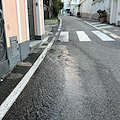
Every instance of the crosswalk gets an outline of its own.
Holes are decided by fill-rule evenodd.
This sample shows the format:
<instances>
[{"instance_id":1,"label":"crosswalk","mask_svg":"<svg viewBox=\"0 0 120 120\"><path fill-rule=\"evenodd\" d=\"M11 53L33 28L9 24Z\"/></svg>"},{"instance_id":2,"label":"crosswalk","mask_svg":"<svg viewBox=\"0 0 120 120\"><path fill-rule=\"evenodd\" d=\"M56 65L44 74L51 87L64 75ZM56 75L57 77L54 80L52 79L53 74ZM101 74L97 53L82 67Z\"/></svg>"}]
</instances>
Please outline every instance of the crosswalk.
<instances>
[{"instance_id":1,"label":"crosswalk","mask_svg":"<svg viewBox=\"0 0 120 120\"><path fill-rule=\"evenodd\" d=\"M107 35L99 31L91 31L96 35L103 41L114 41L114 39L113 39Z\"/></svg>"},{"instance_id":2,"label":"crosswalk","mask_svg":"<svg viewBox=\"0 0 120 120\"><path fill-rule=\"evenodd\" d=\"M90 22L90 23L86 21L85 22L95 28L99 29L108 28L112 28L113 26L106 24L98 22Z\"/></svg>"},{"instance_id":3,"label":"crosswalk","mask_svg":"<svg viewBox=\"0 0 120 120\"><path fill-rule=\"evenodd\" d=\"M94 38L94 35L98 37L100 40L106 42L104 41L108 42L111 41L115 41L115 40L114 36L109 36L106 34L98 30L94 31L91 31L91 35L92 33ZM75 33L78 39L78 41L83 42L81 41L86 41L87 42L88 41L89 42L93 40L88 36L90 35L87 35L87 33L83 31L75 31ZM70 40L70 35L69 31L62 31L61 30L60 35L58 40L61 42L69 42Z\"/></svg>"},{"instance_id":4,"label":"crosswalk","mask_svg":"<svg viewBox=\"0 0 120 120\"><path fill-rule=\"evenodd\" d=\"M76 31L77 35L79 39L79 41L92 41L90 39L84 31Z\"/></svg>"},{"instance_id":5,"label":"crosswalk","mask_svg":"<svg viewBox=\"0 0 120 120\"><path fill-rule=\"evenodd\" d=\"M61 42L69 42L69 32L68 31L64 31L60 33L60 36L58 40Z\"/></svg>"}]
</instances>

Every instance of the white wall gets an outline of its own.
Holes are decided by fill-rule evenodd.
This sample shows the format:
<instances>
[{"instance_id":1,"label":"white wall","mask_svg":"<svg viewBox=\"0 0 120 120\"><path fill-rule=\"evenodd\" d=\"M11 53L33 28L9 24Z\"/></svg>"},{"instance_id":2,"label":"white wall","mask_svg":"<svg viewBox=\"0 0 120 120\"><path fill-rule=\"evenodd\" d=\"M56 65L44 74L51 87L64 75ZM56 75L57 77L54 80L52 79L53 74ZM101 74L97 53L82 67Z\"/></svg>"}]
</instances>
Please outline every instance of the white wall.
<instances>
[{"instance_id":1,"label":"white wall","mask_svg":"<svg viewBox=\"0 0 120 120\"><path fill-rule=\"evenodd\" d=\"M108 0L102 0L100 1L94 2L92 5L91 14L93 14L98 13L96 12L100 9L103 10L107 10L105 11L109 13L110 5L110 1Z\"/></svg>"},{"instance_id":2,"label":"white wall","mask_svg":"<svg viewBox=\"0 0 120 120\"><path fill-rule=\"evenodd\" d=\"M94 0L82 0L80 4L81 4L80 9L80 13L84 13L89 14L91 13L91 5L93 1Z\"/></svg>"},{"instance_id":3,"label":"white wall","mask_svg":"<svg viewBox=\"0 0 120 120\"><path fill-rule=\"evenodd\" d=\"M69 2L71 0L63 0L64 4L64 10L69 9L70 9Z\"/></svg>"},{"instance_id":4,"label":"white wall","mask_svg":"<svg viewBox=\"0 0 120 120\"><path fill-rule=\"evenodd\" d=\"M115 24L118 25L118 21L120 21L120 0L112 0L111 3L111 9L110 18L110 22L111 24Z\"/></svg>"},{"instance_id":5,"label":"white wall","mask_svg":"<svg viewBox=\"0 0 120 120\"><path fill-rule=\"evenodd\" d=\"M75 15L77 15L78 9L79 8L75 6L77 6L81 3L79 1L81 0L72 0L71 3L70 11Z\"/></svg>"}]
</instances>

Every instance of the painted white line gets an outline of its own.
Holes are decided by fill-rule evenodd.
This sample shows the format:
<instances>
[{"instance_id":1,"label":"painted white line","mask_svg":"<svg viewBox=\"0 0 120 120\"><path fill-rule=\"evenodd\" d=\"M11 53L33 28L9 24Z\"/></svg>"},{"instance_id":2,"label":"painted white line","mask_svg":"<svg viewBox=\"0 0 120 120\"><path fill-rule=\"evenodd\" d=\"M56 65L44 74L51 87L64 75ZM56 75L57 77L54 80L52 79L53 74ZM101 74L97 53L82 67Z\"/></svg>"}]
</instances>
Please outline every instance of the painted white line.
<instances>
[{"instance_id":1,"label":"painted white line","mask_svg":"<svg viewBox=\"0 0 120 120\"><path fill-rule=\"evenodd\" d=\"M92 41L90 39L84 31L76 31L77 35L79 39L79 41Z\"/></svg>"},{"instance_id":2,"label":"painted white line","mask_svg":"<svg viewBox=\"0 0 120 120\"><path fill-rule=\"evenodd\" d=\"M60 21L60 26L62 26L62 20L59 16L58 18Z\"/></svg>"},{"instance_id":3,"label":"painted white line","mask_svg":"<svg viewBox=\"0 0 120 120\"><path fill-rule=\"evenodd\" d=\"M96 27L100 26L108 25L106 24L97 24L93 26L98 26Z\"/></svg>"},{"instance_id":4,"label":"painted white line","mask_svg":"<svg viewBox=\"0 0 120 120\"><path fill-rule=\"evenodd\" d=\"M62 33L61 31L60 36L58 40L60 40L62 42L69 42L69 32L67 31L63 32Z\"/></svg>"},{"instance_id":5,"label":"painted white line","mask_svg":"<svg viewBox=\"0 0 120 120\"><path fill-rule=\"evenodd\" d=\"M99 29L99 28L91 24L86 21L84 21L84 22L93 27L97 29Z\"/></svg>"},{"instance_id":6,"label":"painted white line","mask_svg":"<svg viewBox=\"0 0 120 120\"><path fill-rule=\"evenodd\" d=\"M13 104L16 100L27 84L32 76L35 72L41 63L44 59L46 55L48 50L50 49L53 44L55 40L55 37L54 37L51 42L50 42L42 53L38 58L36 61L27 73L18 84L6 99L1 105L0 108L0 120L2 120L2 119Z\"/></svg>"},{"instance_id":7,"label":"painted white line","mask_svg":"<svg viewBox=\"0 0 120 120\"><path fill-rule=\"evenodd\" d=\"M102 26L104 27L99 27L102 28L110 28L114 26Z\"/></svg>"},{"instance_id":8,"label":"painted white line","mask_svg":"<svg viewBox=\"0 0 120 120\"><path fill-rule=\"evenodd\" d=\"M54 35L58 36L59 32L58 32Z\"/></svg>"},{"instance_id":9,"label":"painted white line","mask_svg":"<svg viewBox=\"0 0 120 120\"><path fill-rule=\"evenodd\" d=\"M104 33L108 33L109 32L103 31Z\"/></svg>"},{"instance_id":10,"label":"painted white line","mask_svg":"<svg viewBox=\"0 0 120 120\"><path fill-rule=\"evenodd\" d=\"M114 38L119 38L115 36L116 35L110 34L110 36L112 36Z\"/></svg>"},{"instance_id":11,"label":"painted white line","mask_svg":"<svg viewBox=\"0 0 120 120\"><path fill-rule=\"evenodd\" d=\"M93 22L95 23L91 23L89 24L96 25L94 24L99 24L101 22Z\"/></svg>"},{"instance_id":12,"label":"painted white line","mask_svg":"<svg viewBox=\"0 0 120 120\"><path fill-rule=\"evenodd\" d=\"M103 41L113 41L115 40L105 34L99 31L91 31L96 35Z\"/></svg>"}]
</instances>

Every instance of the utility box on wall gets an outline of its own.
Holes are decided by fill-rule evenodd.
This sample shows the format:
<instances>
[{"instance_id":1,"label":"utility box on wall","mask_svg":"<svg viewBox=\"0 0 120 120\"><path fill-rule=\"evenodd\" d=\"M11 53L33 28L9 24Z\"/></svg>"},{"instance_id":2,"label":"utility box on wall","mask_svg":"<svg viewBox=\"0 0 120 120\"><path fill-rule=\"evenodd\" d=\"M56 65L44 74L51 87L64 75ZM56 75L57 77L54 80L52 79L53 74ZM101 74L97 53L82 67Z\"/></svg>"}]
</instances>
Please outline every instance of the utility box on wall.
<instances>
[{"instance_id":1,"label":"utility box on wall","mask_svg":"<svg viewBox=\"0 0 120 120\"><path fill-rule=\"evenodd\" d=\"M20 54L19 47L17 39L17 36L13 36L15 37L10 37L10 47L8 49L8 56L9 60L10 68L13 69L15 65L19 62L20 62Z\"/></svg>"}]
</instances>

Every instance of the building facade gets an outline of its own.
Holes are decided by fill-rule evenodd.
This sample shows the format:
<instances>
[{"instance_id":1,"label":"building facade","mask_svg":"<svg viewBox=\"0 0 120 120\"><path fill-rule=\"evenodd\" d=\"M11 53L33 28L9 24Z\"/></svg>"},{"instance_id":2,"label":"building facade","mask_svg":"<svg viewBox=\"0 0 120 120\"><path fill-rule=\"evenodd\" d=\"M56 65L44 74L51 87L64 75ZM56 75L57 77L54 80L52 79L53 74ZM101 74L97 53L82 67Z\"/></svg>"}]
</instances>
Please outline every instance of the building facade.
<instances>
[{"instance_id":1,"label":"building facade","mask_svg":"<svg viewBox=\"0 0 120 120\"><path fill-rule=\"evenodd\" d=\"M80 13L82 17L92 18L94 19L98 19L98 15L99 16L97 12L99 10L105 10L107 13L107 21L111 24L120 25L120 0L80 0Z\"/></svg>"},{"instance_id":2,"label":"building facade","mask_svg":"<svg viewBox=\"0 0 120 120\"><path fill-rule=\"evenodd\" d=\"M0 48L1 46L0 53L0 76L1 78L5 76L6 73L11 71L16 65L18 63L26 58L30 51L29 44L31 39L38 39L40 40L44 38L45 32L44 28L43 9L43 1L41 0L8 0L1 0L0 3L1 8L0 9L1 21L0 21L2 26L1 29L2 31L0 41Z\"/></svg>"},{"instance_id":3,"label":"building facade","mask_svg":"<svg viewBox=\"0 0 120 120\"><path fill-rule=\"evenodd\" d=\"M88 19L91 15L91 11L92 5L91 7L93 0L80 0L80 13L82 17L88 17Z\"/></svg>"},{"instance_id":4,"label":"building facade","mask_svg":"<svg viewBox=\"0 0 120 120\"><path fill-rule=\"evenodd\" d=\"M97 11L100 9L101 10L105 10L107 13L107 19L108 23L110 19L110 15L111 1L109 0L97 0L93 2L92 1L91 8L91 18L98 19L98 15Z\"/></svg>"},{"instance_id":5,"label":"building facade","mask_svg":"<svg viewBox=\"0 0 120 120\"><path fill-rule=\"evenodd\" d=\"M63 0L63 5L64 3L63 10L64 15L65 13L69 13L70 11L70 0Z\"/></svg>"},{"instance_id":6,"label":"building facade","mask_svg":"<svg viewBox=\"0 0 120 120\"><path fill-rule=\"evenodd\" d=\"M70 2L71 5L70 10L73 15L77 15L78 12L80 12L80 0L71 0L71 4Z\"/></svg>"}]
</instances>

